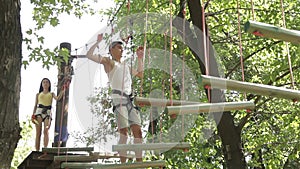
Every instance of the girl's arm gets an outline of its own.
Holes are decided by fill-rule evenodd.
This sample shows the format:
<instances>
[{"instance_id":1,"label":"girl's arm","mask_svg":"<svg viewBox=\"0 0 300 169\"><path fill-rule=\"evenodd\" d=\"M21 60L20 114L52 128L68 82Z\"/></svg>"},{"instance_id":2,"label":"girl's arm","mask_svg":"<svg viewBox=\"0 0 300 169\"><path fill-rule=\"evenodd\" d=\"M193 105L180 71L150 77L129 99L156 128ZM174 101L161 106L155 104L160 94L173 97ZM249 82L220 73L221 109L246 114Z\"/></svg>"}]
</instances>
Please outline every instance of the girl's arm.
<instances>
[{"instance_id":1,"label":"girl's arm","mask_svg":"<svg viewBox=\"0 0 300 169\"><path fill-rule=\"evenodd\" d=\"M55 100L60 100L64 94L65 89L64 89L62 90L61 90L58 96L54 95L56 94L52 92L52 95Z\"/></svg>"}]
</instances>

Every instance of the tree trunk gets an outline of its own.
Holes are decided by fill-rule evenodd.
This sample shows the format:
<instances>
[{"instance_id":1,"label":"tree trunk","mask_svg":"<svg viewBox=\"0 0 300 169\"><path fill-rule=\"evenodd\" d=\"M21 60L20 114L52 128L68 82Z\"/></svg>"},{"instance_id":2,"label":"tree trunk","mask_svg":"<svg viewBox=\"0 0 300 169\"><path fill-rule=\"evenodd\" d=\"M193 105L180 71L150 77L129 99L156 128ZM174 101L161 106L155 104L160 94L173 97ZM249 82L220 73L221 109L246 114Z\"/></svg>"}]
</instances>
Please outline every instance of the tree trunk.
<instances>
[{"instance_id":1,"label":"tree trunk","mask_svg":"<svg viewBox=\"0 0 300 169\"><path fill-rule=\"evenodd\" d=\"M20 89L21 80L20 76L21 64L21 51L22 37L20 19L20 0L0 0L0 26L1 24L0 32L1 30L0 39L1 39L0 46L0 114L0 169L10 169L11 162L14 154L15 149L20 138L19 111Z\"/></svg>"},{"instance_id":2,"label":"tree trunk","mask_svg":"<svg viewBox=\"0 0 300 169\"><path fill-rule=\"evenodd\" d=\"M219 113L214 113L215 122L219 125L217 126L218 134L221 138L222 143L223 147L223 151L226 163L226 168L233 169L239 168L240 169L246 168L246 165L243 153L241 147L241 138L240 131L234 124L234 118L230 112L223 112L223 115L219 116ZM203 31L202 12L200 1L188 0L188 7L190 12L191 18L192 23L201 30ZM191 43L198 46L194 48L198 50L193 52L197 54L195 55L198 60L202 73L202 74L206 74L204 62L205 58L204 59L203 46L203 35L199 34L197 38L196 43ZM209 75L212 76L219 77L218 67L215 55L211 44L207 45L207 49L209 61ZM209 91L210 102L222 102L226 101L223 91L218 89L214 89ZM208 36L207 29L206 31L205 31ZM209 38L207 35L207 39Z\"/></svg>"}]
</instances>

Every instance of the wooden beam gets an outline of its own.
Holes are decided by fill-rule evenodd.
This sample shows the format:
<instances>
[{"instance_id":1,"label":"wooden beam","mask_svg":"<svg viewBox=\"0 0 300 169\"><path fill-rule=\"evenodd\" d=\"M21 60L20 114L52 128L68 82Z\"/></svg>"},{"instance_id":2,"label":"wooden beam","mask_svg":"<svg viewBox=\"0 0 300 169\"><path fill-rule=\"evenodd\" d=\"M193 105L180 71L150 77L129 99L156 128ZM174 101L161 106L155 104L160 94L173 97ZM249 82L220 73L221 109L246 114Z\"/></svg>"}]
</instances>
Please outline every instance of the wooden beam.
<instances>
[{"instance_id":1,"label":"wooden beam","mask_svg":"<svg viewBox=\"0 0 300 169\"><path fill-rule=\"evenodd\" d=\"M113 145L112 147L112 151L118 151L125 150L129 151L144 150L163 150L180 149L184 149L182 150L189 149L191 144L184 142L177 143L156 143L138 144L123 144Z\"/></svg>"},{"instance_id":2,"label":"wooden beam","mask_svg":"<svg viewBox=\"0 0 300 169\"><path fill-rule=\"evenodd\" d=\"M42 148L42 152L52 153L63 152L76 152L80 151L85 152L90 152L94 151L94 148L92 147L54 147L50 148Z\"/></svg>"},{"instance_id":3,"label":"wooden beam","mask_svg":"<svg viewBox=\"0 0 300 169\"><path fill-rule=\"evenodd\" d=\"M128 169L137 168L156 167L164 167L166 164L166 162L162 160L157 160L155 161L150 161L140 162L130 163L112 164L103 164L87 163L69 162L65 162L61 163L61 168L76 169L88 168L99 169Z\"/></svg>"},{"instance_id":4,"label":"wooden beam","mask_svg":"<svg viewBox=\"0 0 300 169\"><path fill-rule=\"evenodd\" d=\"M264 23L252 21L247 21L244 27L245 31L253 34L259 36L276 39L294 43L296 44L300 44L300 31L287 29L279 27Z\"/></svg>"},{"instance_id":5,"label":"wooden beam","mask_svg":"<svg viewBox=\"0 0 300 169\"><path fill-rule=\"evenodd\" d=\"M179 114L197 113L210 112L210 113L215 112L219 112L235 110L248 109L254 109L255 107L254 103L250 101L244 101L242 102L232 102L212 103L204 103L193 105L174 106L170 106L166 107L165 112L166 112L170 115Z\"/></svg>"},{"instance_id":6,"label":"wooden beam","mask_svg":"<svg viewBox=\"0 0 300 169\"><path fill-rule=\"evenodd\" d=\"M135 105L140 106L152 106L161 107L175 105L185 105L194 104L198 104L201 102L197 102L182 100L171 100L173 101L166 99L151 98L135 97L134 100Z\"/></svg>"},{"instance_id":7,"label":"wooden beam","mask_svg":"<svg viewBox=\"0 0 300 169\"><path fill-rule=\"evenodd\" d=\"M202 82L203 86L208 85L212 88L224 89L233 90L237 91L250 93L267 96L295 100L299 100L300 98L300 91L290 89L282 88L284 87L279 87L268 85L260 84L231 80L210 76L202 75Z\"/></svg>"}]
</instances>

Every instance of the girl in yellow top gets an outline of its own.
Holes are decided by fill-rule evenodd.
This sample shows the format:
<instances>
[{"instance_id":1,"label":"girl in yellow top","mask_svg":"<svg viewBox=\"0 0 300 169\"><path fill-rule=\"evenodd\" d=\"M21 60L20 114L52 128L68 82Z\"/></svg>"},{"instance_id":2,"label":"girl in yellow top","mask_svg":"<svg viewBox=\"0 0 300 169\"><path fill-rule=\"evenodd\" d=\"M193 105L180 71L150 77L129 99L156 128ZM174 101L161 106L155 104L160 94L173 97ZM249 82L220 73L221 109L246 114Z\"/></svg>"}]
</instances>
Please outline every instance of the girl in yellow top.
<instances>
[{"instance_id":1,"label":"girl in yellow top","mask_svg":"<svg viewBox=\"0 0 300 169\"><path fill-rule=\"evenodd\" d=\"M36 129L36 134L35 145L36 151L39 151L40 147L40 142L42 127L43 121L44 123L44 132L43 130L44 138L44 147L48 147L49 137L49 131L48 133L51 123L51 109L53 97L56 101L60 99L63 93L62 91L57 97L52 91L51 93L51 83L49 79L47 78L43 78L40 85L39 93L36 94L35 104L34 106L32 118L32 122L35 123Z\"/></svg>"}]
</instances>

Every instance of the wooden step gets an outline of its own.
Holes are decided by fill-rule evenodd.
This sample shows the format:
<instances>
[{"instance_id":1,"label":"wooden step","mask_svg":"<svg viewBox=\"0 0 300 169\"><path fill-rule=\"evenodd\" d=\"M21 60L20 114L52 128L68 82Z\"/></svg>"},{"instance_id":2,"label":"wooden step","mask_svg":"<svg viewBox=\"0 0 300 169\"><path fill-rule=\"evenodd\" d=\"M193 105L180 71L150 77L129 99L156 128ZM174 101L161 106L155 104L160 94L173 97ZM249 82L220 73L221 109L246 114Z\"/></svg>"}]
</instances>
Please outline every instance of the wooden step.
<instances>
[{"instance_id":1,"label":"wooden step","mask_svg":"<svg viewBox=\"0 0 300 169\"><path fill-rule=\"evenodd\" d=\"M242 102L232 102L212 103L204 103L192 105L174 106L170 106L166 107L165 112L169 114L167 115L172 115L176 114L176 115L180 114L184 114L201 113L207 112L209 113L218 112L222 113L223 111L242 110L253 110L255 107L254 102L250 101L244 101Z\"/></svg>"},{"instance_id":2,"label":"wooden step","mask_svg":"<svg viewBox=\"0 0 300 169\"><path fill-rule=\"evenodd\" d=\"M63 152L90 152L94 151L94 148L92 147L53 147L51 148L42 148L42 152L52 153Z\"/></svg>"},{"instance_id":3,"label":"wooden step","mask_svg":"<svg viewBox=\"0 0 300 169\"><path fill-rule=\"evenodd\" d=\"M200 102L189 101L183 100L172 100L164 99L152 98L136 97L135 96L134 101L135 105L142 106L150 106L161 107L175 105L186 105L195 104L199 104Z\"/></svg>"},{"instance_id":4,"label":"wooden step","mask_svg":"<svg viewBox=\"0 0 300 169\"><path fill-rule=\"evenodd\" d=\"M276 97L285 99L298 100L300 99L300 91L296 90L288 89L282 87L278 87L269 85L260 84L245 82L238 81L234 80L230 80L222 78L204 75L201 76L202 83L205 87L207 85L212 88L225 89L243 92L251 93L265 96Z\"/></svg>"},{"instance_id":5,"label":"wooden step","mask_svg":"<svg viewBox=\"0 0 300 169\"><path fill-rule=\"evenodd\" d=\"M162 160L158 160L156 161L150 161L140 162L130 163L112 164L103 164L87 163L69 162L65 162L61 163L61 168L76 169L88 168L99 169L130 169L137 168L156 167L164 167L166 164L166 162Z\"/></svg>"},{"instance_id":6,"label":"wooden step","mask_svg":"<svg viewBox=\"0 0 300 169\"><path fill-rule=\"evenodd\" d=\"M287 29L264 23L260 22L252 21L247 21L244 28L246 32L248 32L255 35L264 37L269 38L286 41L287 42L291 42L296 44L300 44L300 31Z\"/></svg>"},{"instance_id":7,"label":"wooden step","mask_svg":"<svg viewBox=\"0 0 300 169\"><path fill-rule=\"evenodd\" d=\"M185 150L190 148L190 144L185 142L179 142L175 143L156 143L138 144L123 144L113 145L112 147L112 151L116 151L125 150L129 151L144 150L166 150L177 149L181 149Z\"/></svg>"},{"instance_id":8,"label":"wooden step","mask_svg":"<svg viewBox=\"0 0 300 169\"><path fill-rule=\"evenodd\" d=\"M98 153L92 153L89 155L70 155L54 156L54 161L60 161L77 162L88 162L97 161L99 159L119 158L121 157L117 154L107 153L102 154ZM126 157L129 159L133 159L135 155L129 154L128 153Z\"/></svg>"},{"instance_id":9,"label":"wooden step","mask_svg":"<svg viewBox=\"0 0 300 169\"><path fill-rule=\"evenodd\" d=\"M98 158L94 157L96 156L80 155L66 155L62 156L54 156L54 161L61 161L76 162L97 162Z\"/></svg>"}]
</instances>

